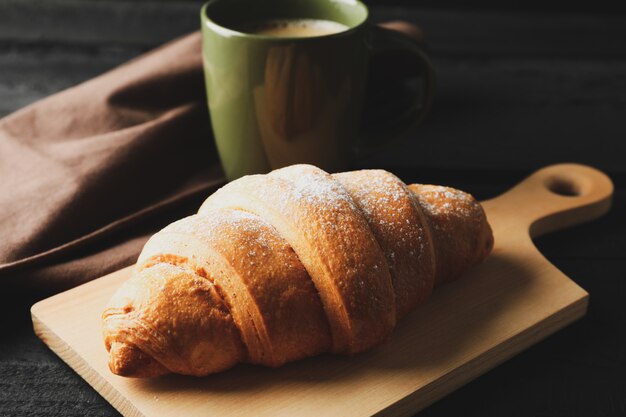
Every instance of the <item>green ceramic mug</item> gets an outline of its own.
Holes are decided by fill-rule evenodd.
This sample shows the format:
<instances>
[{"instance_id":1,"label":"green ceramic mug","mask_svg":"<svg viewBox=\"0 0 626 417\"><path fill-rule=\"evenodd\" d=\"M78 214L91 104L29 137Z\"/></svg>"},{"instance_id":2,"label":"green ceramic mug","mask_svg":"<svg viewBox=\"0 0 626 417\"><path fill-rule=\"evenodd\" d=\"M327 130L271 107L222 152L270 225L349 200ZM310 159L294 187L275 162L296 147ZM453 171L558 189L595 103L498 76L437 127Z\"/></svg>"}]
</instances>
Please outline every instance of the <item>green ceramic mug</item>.
<instances>
[{"instance_id":1,"label":"green ceramic mug","mask_svg":"<svg viewBox=\"0 0 626 417\"><path fill-rule=\"evenodd\" d=\"M434 86L434 72L426 55L415 41L397 32L369 24L367 6L355 0L210 0L201 10L203 41L203 62L210 116L217 147L227 178L231 180L247 174L261 173L296 163L310 163L330 171L342 170L355 156L386 143L419 122L430 108ZM420 74L421 87L404 110L392 117L377 138L367 135L360 120L365 100L365 89L370 57L382 51L401 52L412 61ZM346 28L338 33L303 37L267 35L246 31L241 27L252 27L254 23L278 19L319 19L341 23Z\"/></svg>"}]
</instances>

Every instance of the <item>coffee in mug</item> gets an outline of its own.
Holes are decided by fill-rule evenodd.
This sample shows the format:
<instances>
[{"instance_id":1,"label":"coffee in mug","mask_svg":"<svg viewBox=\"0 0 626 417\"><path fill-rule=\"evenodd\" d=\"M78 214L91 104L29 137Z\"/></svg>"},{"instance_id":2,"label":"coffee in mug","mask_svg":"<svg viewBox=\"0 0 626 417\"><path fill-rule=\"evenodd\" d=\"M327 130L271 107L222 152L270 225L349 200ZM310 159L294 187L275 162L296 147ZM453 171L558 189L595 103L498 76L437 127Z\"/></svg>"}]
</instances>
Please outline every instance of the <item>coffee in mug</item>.
<instances>
[{"instance_id":1,"label":"coffee in mug","mask_svg":"<svg viewBox=\"0 0 626 417\"><path fill-rule=\"evenodd\" d=\"M252 34L279 37L311 37L328 35L342 32L348 30L350 27L334 21L321 19L273 19L269 20L247 22L235 26L235 29L241 32Z\"/></svg>"}]
</instances>

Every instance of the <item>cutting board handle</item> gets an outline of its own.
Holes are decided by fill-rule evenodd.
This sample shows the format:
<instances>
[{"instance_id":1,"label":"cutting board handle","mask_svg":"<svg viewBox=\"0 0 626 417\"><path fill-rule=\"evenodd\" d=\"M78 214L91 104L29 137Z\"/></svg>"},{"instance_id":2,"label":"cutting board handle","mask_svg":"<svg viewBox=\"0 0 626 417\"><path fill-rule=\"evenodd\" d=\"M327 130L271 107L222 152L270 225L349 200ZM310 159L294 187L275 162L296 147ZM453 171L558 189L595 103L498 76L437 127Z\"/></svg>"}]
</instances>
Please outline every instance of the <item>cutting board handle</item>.
<instances>
[{"instance_id":1,"label":"cutting board handle","mask_svg":"<svg viewBox=\"0 0 626 417\"><path fill-rule=\"evenodd\" d=\"M527 229L533 238L553 231L600 217L610 209L613 191L613 183L607 175L597 169L584 165L567 163L548 166L535 172L511 189L498 197L483 203L489 212L500 211L511 219L511 224Z\"/></svg>"}]
</instances>

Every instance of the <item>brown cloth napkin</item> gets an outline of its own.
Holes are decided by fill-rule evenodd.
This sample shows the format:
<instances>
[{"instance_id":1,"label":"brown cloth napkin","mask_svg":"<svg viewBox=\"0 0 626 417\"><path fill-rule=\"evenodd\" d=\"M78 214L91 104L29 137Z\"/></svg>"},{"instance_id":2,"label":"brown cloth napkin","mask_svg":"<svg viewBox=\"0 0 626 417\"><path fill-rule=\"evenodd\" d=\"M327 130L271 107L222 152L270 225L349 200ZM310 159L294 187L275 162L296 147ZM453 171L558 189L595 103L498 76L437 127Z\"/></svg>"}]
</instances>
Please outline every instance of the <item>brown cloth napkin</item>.
<instances>
[{"instance_id":1,"label":"brown cloth napkin","mask_svg":"<svg viewBox=\"0 0 626 417\"><path fill-rule=\"evenodd\" d=\"M194 33L155 50L96 78L40 101L0 120L0 280L11 285L59 290L87 281L132 263L149 235L176 218L195 211L203 199L224 182L211 135L205 97L200 50L200 33Z\"/></svg>"}]
</instances>

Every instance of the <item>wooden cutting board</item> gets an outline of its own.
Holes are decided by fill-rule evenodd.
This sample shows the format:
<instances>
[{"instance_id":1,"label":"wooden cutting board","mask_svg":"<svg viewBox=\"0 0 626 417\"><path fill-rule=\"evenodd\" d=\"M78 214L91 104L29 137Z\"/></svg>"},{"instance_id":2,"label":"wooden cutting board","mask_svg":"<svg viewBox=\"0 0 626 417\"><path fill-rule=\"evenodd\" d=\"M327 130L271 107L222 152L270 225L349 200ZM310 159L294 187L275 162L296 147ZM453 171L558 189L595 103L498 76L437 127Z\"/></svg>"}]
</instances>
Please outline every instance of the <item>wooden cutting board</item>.
<instances>
[{"instance_id":1,"label":"wooden cutting board","mask_svg":"<svg viewBox=\"0 0 626 417\"><path fill-rule=\"evenodd\" d=\"M100 314L112 294L132 272L127 268L39 302L31 308L35 332L44 342L125 416L360 416L383 415L409 416L587 313L588 294L546 260L533 245L531 237L593 219L609 211L613 185L607 176L591 167L564 163L540 170L503 195L483 203L495 235L495 249L487 261L469 272L463 279L436 290L429 302L401 322L389 341L375 350L352 357L325 355L289 364L277 370L243 364L230 371L202 378L171 376L150 380L127 379L110 374L100 331Z\"/></svg>"}]
</instances>

